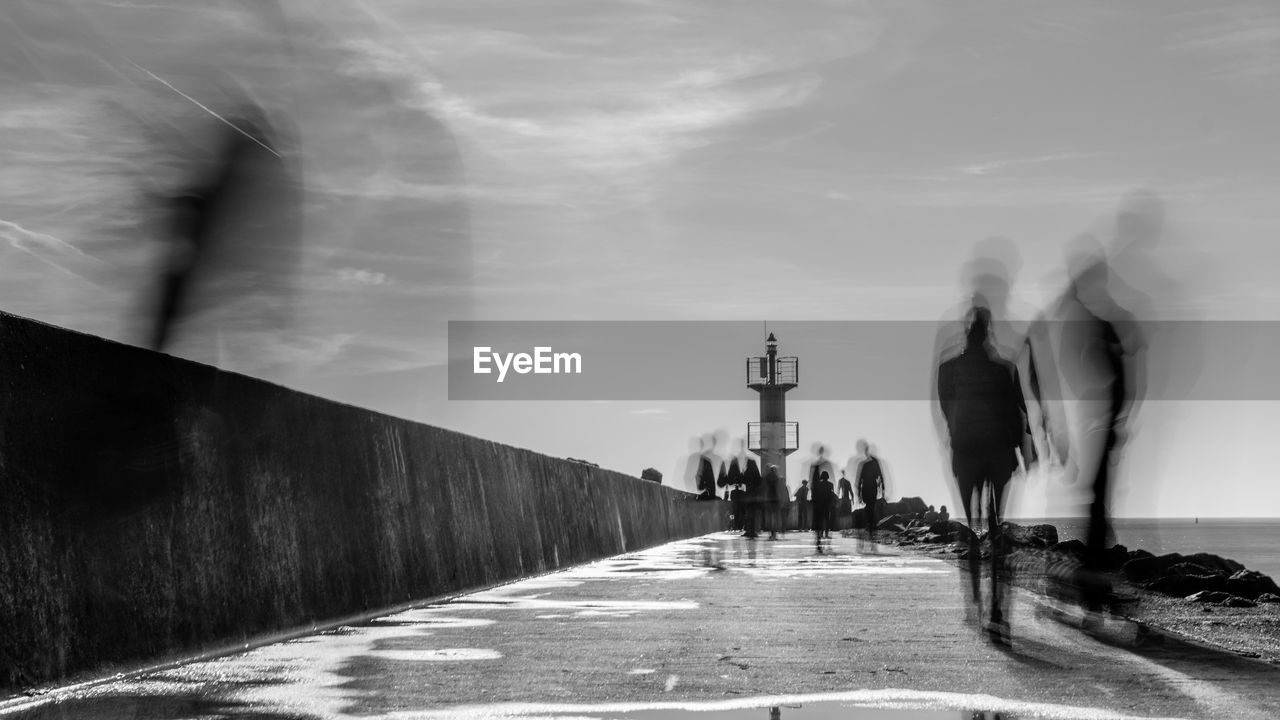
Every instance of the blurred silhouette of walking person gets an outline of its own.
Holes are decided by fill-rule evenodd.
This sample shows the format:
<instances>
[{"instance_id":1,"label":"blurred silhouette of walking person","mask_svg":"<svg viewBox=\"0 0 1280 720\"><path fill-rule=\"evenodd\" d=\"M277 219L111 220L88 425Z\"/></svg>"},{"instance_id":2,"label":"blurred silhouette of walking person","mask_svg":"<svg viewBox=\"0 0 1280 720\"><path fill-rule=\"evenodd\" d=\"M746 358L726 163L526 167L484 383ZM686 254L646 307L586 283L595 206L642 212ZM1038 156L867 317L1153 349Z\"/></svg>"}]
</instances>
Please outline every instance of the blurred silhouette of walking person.
<instances>
[{"instance_id":1,"label":"blurred silhouette of walking person","mask_svg":"<svg viewBox=\"0 0 1280 720\"><path fill-rule=\"evenodd\" d=\"M743 473L744 525L744 537L753 539L757 537L762 525L762 517L764 502L764 480L759 470L758 464L754 458L748 457L746 463L746 468Z\"/></svg>"},{"instance_id":2,"label":"blurred silhouette of walking person","mask_svg":"<svg viewBox=\"0 0 1280 720\"><path fill-rule=\"evenodd\" d=\"M942 361L937 372L937 397L947 430L945 441L950 447L953 472L967 521L972 529L974 517L982 518L984 492L989 493L986 510L991 553L991 585L989 618L986 628L991 639L998 644L1009 644L1009 632L1003 593L1007 591L1008 582L1000 524L1006 488L1018 464L1017 452L1027 432L1026 406L1017 369L1012 362L999 356L990 343L991 313L985 306L972 307L965 333L965 346L959 355ZM982 612L980 578L981 554L976 534L971 533L967 558L972 592L971 606L980 620Z\"/></svg>"},{"instance_id":3,"label":"blurred silhouette of walking person","mask_svg":"<svg viewBox=\"0 0 1280 720\"><path fill-rule=\"evenodd\" d=\"M807 472L811 493L815 492L823 472L828 472L828 478L835 468L827 457L826 447L820 443L814 443L812 449L814 454L812 458L806 462ZM824 521L826 536L829 537L830 530L835 524L836 503L832 502L827 510L827 516Z\"/></svg>"},{"instance_id":4,"label":"blurred silhouette of walking person","mask_svg":"<svg viewBox=\"0 0 1280 720\"><path fill-rule=\"evenodd\" d=\"M846 517L852 518L853 504L855 495L853 487L846 475L846 469L841 469L841 477L837 485L839 499L837 507L836 518L832 526L839 530L843 523L843 519Z\"/></svg>"},{"instance_id":5,"label":"blurred silhouette of walking person","mask_svg":"<svg viewBox=\"0 0 1280 720\"><path fill-rule=\"evenodd\" d=\"M1074 580L1082 606L1091 614L1101 611L1111 595L1111 585L1105 573L1107 547L1112 537L1108 509L1120 447L1146 378L1141 358L1146 344L1133 315L1119 305L1109 290L1109 265L1101 247L1091 237L1078 237L1069 258L1070 274L1069 286L1052 311L1052 319L1036 323L1032 333L1051 347L1056 339L1056 352L1037 355L1037 362L1047 386L1060 381L1064 391L1073 399L1075 447L1070 447L1064 413L1053 414L1060 421L1047 428L1059 457L1067 461L1067 482L1086 482L1089 521L1083 565Z\"/></svg>"},{"instance_id":6,"label":"blurred silhouette of walking person","mask_svg":"<svg viewBox=\"0 0 1280 720\"><path fill-rule=\"evenodd\" d=\"M714 437L709 435L703 437L696 476L696 487L699 492L698 499L703 500L716 500L716 484L717 478L716 467L719 463L713 452L714 448Z\"/></svg>"},{"instance_id":7,"label":"blurred silhouette of walking person","mask_svg":"<svg viewBox=\"0 0 1280 720\"><path fill-rule=\"evenodd\" d=\"M718 485L723 488L727 488L726 495L731 504L731 511L733 520L731 528L736 531L742 531L745 525L745 507L742 489L743 480L742 465L742 443L739 439L737 451L728 464L728 469L718 481Z\"/></svg>"},{"instance_id":8,"label":"blurred silhouette of walking person","mask_svg":"<svg viewBox=\"0 0 1280 720\"><path fill-rule=\"evenodd\" d=\"M815 537L815 544L819 552L822 552L822 541L828 536L832 510L836 502L836 494L828 472L824 470L820 472L818 481L813 489L813 526Z\"/></svg>"},{"instance_id":9,"label":"blurred silhouette of walking person","mask_svg":"<svg viewBox=\"0 0 1280 720\"><path fill-rule=\"evenodd\" d=\"M778 531L783 529L782 508L787 496L785 485L778 473L777 466L770 464L767 469L764 478L764 483L766 514L766 520L770 533L769 540L778 540Z\"/></svg>"},{"instance_id":10,"label":"blurred silhouette of walking person","mask_svg":"<svg viewBox=\"0 0 1280 720\"><path fill-rule=\"evenodd\" d=\"M812 510L810 502L810 489L808 480L802 480L801 487L794 493L794 498L797 504L798 512L798 529L801 531L809 531L812 526Z\"/></svg>"},{"instance_id":11,"label":"blurred silhouette of walking person","mask_svg":"<svg viewBox=\"0 0 1280 720\"><path fill-rule=\"evenodd\" d=\"M874 547L878 521L879 521L878 504L884 489L883 473L879 459L872 455L866 439L859 439L856 445L860 458L856 471L857 497L864 505L864 511L867 522L868 539Z\"/></svg>"}]
</instances>

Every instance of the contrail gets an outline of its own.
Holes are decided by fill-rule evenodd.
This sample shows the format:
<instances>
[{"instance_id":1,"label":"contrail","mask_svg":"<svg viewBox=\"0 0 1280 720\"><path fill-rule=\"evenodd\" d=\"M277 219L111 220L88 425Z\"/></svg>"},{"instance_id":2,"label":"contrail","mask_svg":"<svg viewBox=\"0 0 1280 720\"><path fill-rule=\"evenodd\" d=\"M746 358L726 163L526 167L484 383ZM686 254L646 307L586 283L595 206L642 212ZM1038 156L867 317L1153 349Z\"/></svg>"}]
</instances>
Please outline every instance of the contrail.
<instances>
[{"instance_id":1,"label":"contrail","mask_svg":"<svg viewBox=\"0 0 1280 720\"><path fill-rule=\"evenodd\" d=\"M191 96L185 93L167 81L152 72L130 60L129 63L153 79L159 82L202 109L217 119L252 141L278 158L282 157L276 151L210 108Z\"/></svg>"}]
</instances>

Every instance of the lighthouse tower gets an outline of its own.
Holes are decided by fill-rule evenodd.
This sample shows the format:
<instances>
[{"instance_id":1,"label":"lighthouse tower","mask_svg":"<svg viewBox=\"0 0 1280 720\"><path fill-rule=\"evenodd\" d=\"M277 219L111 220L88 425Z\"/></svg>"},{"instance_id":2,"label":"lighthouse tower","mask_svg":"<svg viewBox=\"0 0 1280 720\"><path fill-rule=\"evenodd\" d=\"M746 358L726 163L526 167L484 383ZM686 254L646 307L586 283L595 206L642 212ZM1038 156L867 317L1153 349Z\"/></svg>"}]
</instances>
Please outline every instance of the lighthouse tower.
<instances>
[{"instance_id":1,"label":"lighthouse tower","mask_svg":"<svg viewBox=\"0 0 1280 720\"><path fill-rule=\"evenodd\" d=\"M747 358L747 386L760 394L760 421L748 423L747 442L749 450L760 457L762 472L771 464L777 465L779 475L784 481L786 477L786 456L796 451L799 445L798 423L786 421L785 404L785 393L798 385L798 359L794 357L777 357L777 338L770 332L766 342L767 351L765 356Z\"/></svg>"}]
</instances>

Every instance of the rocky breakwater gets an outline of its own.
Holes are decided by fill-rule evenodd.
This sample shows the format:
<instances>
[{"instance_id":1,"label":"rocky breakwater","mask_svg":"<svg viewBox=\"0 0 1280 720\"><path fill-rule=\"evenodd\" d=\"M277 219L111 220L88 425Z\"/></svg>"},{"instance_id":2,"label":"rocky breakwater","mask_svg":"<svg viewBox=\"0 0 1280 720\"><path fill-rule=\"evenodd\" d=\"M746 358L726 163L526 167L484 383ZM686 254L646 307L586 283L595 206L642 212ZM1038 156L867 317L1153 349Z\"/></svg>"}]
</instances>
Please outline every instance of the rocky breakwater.
<instances>
[{"instance_id":1,"label":"rocky breakwater","mask_svg":"<svg viewBox=\"0 0 1280 720\"><path fill-rule=\"evenodd\" d=\"M1185 600L1189 602L1237 608L1255 607L1260 604L1280 603L1280 588L1270 576L1247 568L1239 562L1208 553L1155 555L1143 549L1130 549L1118 544L1106 550L1102 569L1116 585L1127 585L1146 592ZM886 540L899 546L916 546L928 553L966 558L971 551L971 542L976 538L981 555L988 558L991 548L991 539L985 530L973 531L965 523L954 520L927 519L923 500L908 497L899 503L906 511L886 516L878 525ZM1086 546L1078 539L1060 540L1056 527L1050 524L1022 525L1004 521L1000 534L1014 562L1024 569L1031 569L1038 562L1047 577L1068 581L1083 564Z\"/></svg>"}]
</instances>

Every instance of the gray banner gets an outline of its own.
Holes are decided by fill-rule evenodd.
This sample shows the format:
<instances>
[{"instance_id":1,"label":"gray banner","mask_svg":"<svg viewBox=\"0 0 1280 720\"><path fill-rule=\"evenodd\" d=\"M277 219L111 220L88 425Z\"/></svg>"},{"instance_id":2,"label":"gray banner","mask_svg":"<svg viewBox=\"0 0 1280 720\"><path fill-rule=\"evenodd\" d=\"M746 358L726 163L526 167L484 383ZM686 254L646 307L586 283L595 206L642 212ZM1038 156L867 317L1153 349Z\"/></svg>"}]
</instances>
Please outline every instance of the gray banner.
<instances>
[{"instance_id":1,"label":"gray banner","mask_svg":"<svg viewBox=\"0 0 1280 720\"><path fill-rule=\"evenodd\" d=\"M787 396L796 400L930 400L933 374L940 354L955 350L962 331L958 324L932 321L853 321L769 322L766 330L762 322L578 321L479 321L449 323L449 396L451 400L546 400L689 401L750 399L747 358L765 355L767 331L777 336L779 356L798 356L798 384ZM1280 385L1273 367L1280 354L1280 321L1178 321L1138 323L1135 329L1142 345L1135 364L1142 369L1144 400L1280 401ZM1001 329L1002 347L1016 346L1024 329ZM1065 325L1055 323L1047 332L1057 334Z\"/></svg>"}]
</instances>

